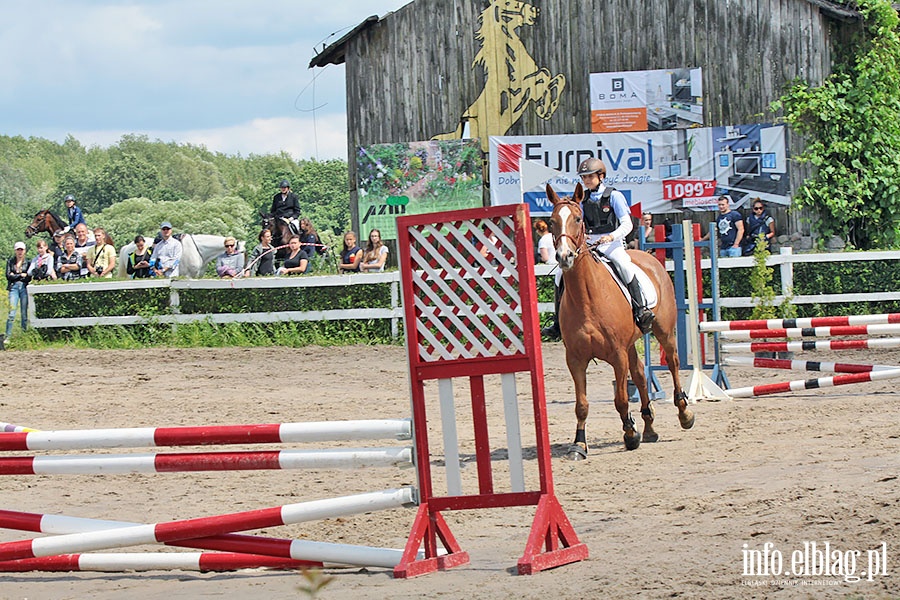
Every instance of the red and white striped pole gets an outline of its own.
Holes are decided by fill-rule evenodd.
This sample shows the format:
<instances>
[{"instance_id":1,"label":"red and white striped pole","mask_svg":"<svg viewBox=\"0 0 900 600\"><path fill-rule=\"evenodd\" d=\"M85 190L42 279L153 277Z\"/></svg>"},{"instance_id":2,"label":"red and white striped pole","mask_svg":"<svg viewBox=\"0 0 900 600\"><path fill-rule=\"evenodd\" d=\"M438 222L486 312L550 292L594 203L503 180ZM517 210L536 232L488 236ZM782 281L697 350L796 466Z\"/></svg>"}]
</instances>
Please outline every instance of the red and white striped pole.
<instances>
[{"instance_id":1,"label":"red and white striped pole","mask_svg":"<svg viewBox=\"0 0 900 600\"><path fill-rule=\"evenodd\" d=\"M860 373L896 369L896 366L876 365L867 365L847 363L841 363L818 361L808 361L781 359L750 357L728 356L724 358L724 364L732 366L809 371L845 373Z\"/></svg>"},{"instance_id":2,"label":"red and white striped pole","mask_svg":"<svg viewBox=\"0 0 900 600\"><path fill-rule=\"evenodd\" d=\"M791 352L821 350L839 350L893 348L900 347L900 338L884 338L880 339L840 340L799 341L795 342L756 342L732 344L722 344L721 349L723 353L750 352Z\"/></svg>"},{"instance_id":3,"label":"red and white striped pole","mask_svg":"<svg viewBox=\"0 0 900 600\"><path fill-rule=\"evenodd\" d=\"M414 487L403 488L307 502L277 507L194 519L64 535L53 537L0 543L0 561L83 552L136 545L171 542L228 533L352 515L367 512L414 505L417 501Z\"/></svg>"},{"instance_id":4,"label":"red and white striped pole","mask_svg":"<svg viewBox=\"0 0 900 600\"><path fill-rule=\"evenodd\" d=\"M412 447L353 449L220 452L165 454L87 455L61 455L18 457L0 457L0 475L61 474L109 474L220 471L282 469L320 469L407 466L412 465Z\"/></svg>"},{"instance_id":5,"label":"red and white striped pole","mask_svg":"<svg viewBox=\"0 0 900 600\"><path fill-rule=\"evenodd\" d=\"M764 329L729 331L720 332L720 337L733 340L744 340L774 338L828 337L871 335L891 335L900 333L900 324L882 324L880 325L863 325L783 329Z\"/></svg>"},{"instance_id":6,"label":"red and white striped pole","mask_svg":"<svg viewBox=\"0 0 900 600\"><path fill-rule=\"evenodd\" d=\"M222 426L139 428L48 431L36 431L13 433L0 433L0 451L37 450L62 450L203 445L290 443L384 439L411 440L411 419L397 419L393 420L368 420Z\"/></svg>"},{"instance_id":7,"label":"red and white striped pole","mask_svg":"<svg viewBox=\"0 0 900 600\"><path fill-rule=\"evenodd\" d=\"M890 314L842 316L834 316L786 319L758 320L712 321L700 323L700 331L705 332L762 329L781 329L862 325L885 324L895 324L900 323L900 312Z\"/></svg>"},{"instance_id":8,"label":"red and white striped pole","mask_svg":"<svg viewBox=\"0 0 900 600\"><path fill-rule=\"evenodd\" d=\"M398 564L402 557L403 550L303 540L288 540L236 534L223 534L219 535L167 543L165 545L229 551L248 556L266 556L297 561L301 567L322 567L325 560L331 563L392 568ZM51 515L0 510L0 528L60 535L112 530L142 525L137 523L101 520L61 515Z\"/></svg>"},{"instance_id":9,"label":"red and white striped pole","mask_svg":"<svg viewBox=\"0 0 900 600\"><path fill-rule=\"evenodd\" d=\"M288 570L310 568L311 562L292 559L234 553L166 552L168 553L105 553L71 554L0 562L0 572L18 572L41 571L57 572L68 571L93 571L110 572L164 570L182 570L186 571L215 572L262 568Z\"/></svg>"},{"instance_id":10,"label":"red and white striped pole","mask_svg":"<svg viewBox=\"0 0 900 600\"><path fill-rule=\"evenodd\" d=\"M732 389L727 392L732 398L745 397L753 397L781 393L838 386L843 385L876 381L900 377L900 367L895 369L862 373L857 373L807 380L799 380L787 382Z\"/></svg>"}]
</instances>

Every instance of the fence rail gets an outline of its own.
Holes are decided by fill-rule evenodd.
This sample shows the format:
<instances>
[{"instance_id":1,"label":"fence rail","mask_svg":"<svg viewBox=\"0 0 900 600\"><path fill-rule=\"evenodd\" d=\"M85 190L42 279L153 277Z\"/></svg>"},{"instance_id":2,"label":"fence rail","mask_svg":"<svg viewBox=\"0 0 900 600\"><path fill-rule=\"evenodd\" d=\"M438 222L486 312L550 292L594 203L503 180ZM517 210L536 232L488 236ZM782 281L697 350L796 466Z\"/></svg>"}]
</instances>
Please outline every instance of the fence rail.
<instances>
[{"instance_id":1,"label":"fence rail","mask_svg":"<svg viewBox=\"0 0 900 600\"><path fill-rule=\"evenodd\" d=\"M399 336L399 323L403 316L399 288L399 271L381 273L344 275L313 275L302 277L243 278L234 280L204 279L166 279L95 281L27 286L31 301L28 308L30 325L36 328L49 328L158 323L175 325L203 321L218 323L265 323L298 321L367 320L390 319L392 336ZM275 310L266 312L181 314L179 293L186 290L307 288L390 284L390 308L355 308L314 311ZM169 314L151 317L138 315L56 318L36 318L36 299L42 295L81 293L98 290L162 289L169 289ZM782 253L768 257L767 265L780 268L782 292L773 300L777 304L789 296L794 304L838 303L900 300L900 291L806 295L792 296L794 264L829 262L858 262L900 260L900 251L854 252L803 254L793 254L786 247ZM754 259L750 257L718 259L719 269L752 267ZM753 307L751 297L719 297L720 306L734 308ZM535 267L536 277L552 276L555 267L540 264ZM553 312L553 302L541 302L538 306L540 313ZM710 269L709 258L701 261L701 269ZM667 270L673 270L672 262L667 260Z\"/></svg>"}]
</instances>

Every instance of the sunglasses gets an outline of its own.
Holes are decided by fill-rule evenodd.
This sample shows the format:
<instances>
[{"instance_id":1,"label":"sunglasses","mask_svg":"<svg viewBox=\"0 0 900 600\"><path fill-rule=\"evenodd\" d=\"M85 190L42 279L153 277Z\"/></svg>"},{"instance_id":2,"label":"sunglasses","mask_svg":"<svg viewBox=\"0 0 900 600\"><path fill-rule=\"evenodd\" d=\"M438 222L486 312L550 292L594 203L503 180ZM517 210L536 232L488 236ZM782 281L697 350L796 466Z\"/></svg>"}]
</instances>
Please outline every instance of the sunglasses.
<instances>
[{"instance_id":1,"label":"sunglasses","mask_svg":"<svg viewBox=\"0 0 900 600\"><path fill-rule=\"evenodd\" d=\"M759 211L763 210L763 207L761 206L754 206L753 209L755 211Z\"/></svg>"},{"instance_id":2,"label":"sunglasses","mask_svg":"<svg viewBox=\"0 0 900 600\"><path fill-rule=\"evenodd\" d=\"M228 248L232 248L235 247L235 244L225 244L224 247Z\"/></svg>"}]
</instances>

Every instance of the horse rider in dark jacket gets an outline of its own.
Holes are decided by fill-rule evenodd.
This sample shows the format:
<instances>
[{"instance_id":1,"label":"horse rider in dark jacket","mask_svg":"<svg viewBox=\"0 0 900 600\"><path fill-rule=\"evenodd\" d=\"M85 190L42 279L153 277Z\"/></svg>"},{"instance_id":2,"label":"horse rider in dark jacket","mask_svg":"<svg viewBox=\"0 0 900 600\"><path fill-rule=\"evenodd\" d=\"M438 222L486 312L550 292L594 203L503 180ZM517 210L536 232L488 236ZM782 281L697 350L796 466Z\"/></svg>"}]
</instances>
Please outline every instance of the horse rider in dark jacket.
<instances>
[{"instance_id":1,"label":"horse rider in dark jacket","mask_svg":"<svg viewBox=\"0 0 900 600\"><path fill-rule=\"evenodd\" d=\"M298 219L301 213L298 196L291 191L289 181L283 179L280 183L280 192L274 194L270 213L276 218L282 218L289 224L293 232L299 234L299 224Z\"/></svg>"}]
</instances>

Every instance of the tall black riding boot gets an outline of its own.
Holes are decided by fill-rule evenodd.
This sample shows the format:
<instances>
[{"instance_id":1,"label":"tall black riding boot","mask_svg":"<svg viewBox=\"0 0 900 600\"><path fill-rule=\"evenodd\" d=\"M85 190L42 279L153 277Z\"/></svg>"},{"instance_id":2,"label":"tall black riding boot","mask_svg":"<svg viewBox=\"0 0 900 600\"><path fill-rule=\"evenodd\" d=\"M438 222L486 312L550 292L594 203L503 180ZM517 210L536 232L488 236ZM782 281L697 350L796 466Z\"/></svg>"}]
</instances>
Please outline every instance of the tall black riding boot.
<instances>
[{"instance_id":1,"label":"tall black riding boot","mask_svg":"<svg viewBox=\"0 0 900 600\"><path fill-rule=\"evenodd\" d=\"M560 286L554 288L554 300L555 310L553 315L551 324L541 330L541 336L551 341L559 341L561 338L558 317L562 292L561 288L563 285L561 280Z\"/></svg>"},{"instance_id":2,"label":"tall black riding boot","mask_svg":"<svg viewBox=\"0 0 900 600\"><path fill-rule=\"evenodd\" d=\"M637 325L643 334L649 333L652 327L652 323L655 318L654 314L647 306L638 281L635 276L627 285L632 301L634 319Z\"/></svg>"}]
</instances>

